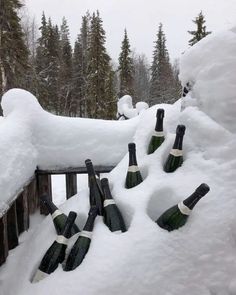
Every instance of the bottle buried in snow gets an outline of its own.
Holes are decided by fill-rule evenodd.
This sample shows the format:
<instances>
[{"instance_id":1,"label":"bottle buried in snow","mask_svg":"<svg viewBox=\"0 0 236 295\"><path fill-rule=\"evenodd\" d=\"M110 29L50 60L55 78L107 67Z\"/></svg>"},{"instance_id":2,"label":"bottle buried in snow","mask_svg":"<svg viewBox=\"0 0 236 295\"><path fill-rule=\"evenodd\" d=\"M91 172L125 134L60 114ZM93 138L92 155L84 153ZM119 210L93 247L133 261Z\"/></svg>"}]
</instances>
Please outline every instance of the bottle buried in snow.
<instances>
[{"instance_id":1,"label":"bottle buried in snow","mask_svg":"<svg viewBox=\"0 0 236 295\"><path fill-rule=\"evenodd\" d=\"M42 195L40 199L41 201L47 208L52 217L55 228L58 235L62 233L62 231L64 228L67 218L67 216L59 210L57 206L50 200L49 196L44 194L45 195ZM71 231L70 236L72 236L79 232L80 231L77 225L74 223L71 228Z\"/></svg>"},{"instance_id":2,"label":"bottle buried in snow","mask_svg":"<svg viewBox=\"0 0 236 295\"><path fill-rule=\"evenodd\" d=\"M183 143L183 138L185 133L185 129L186 129L184 125L178 125L176 131L176 136L174 144L172 149L164 165L164 171L167 172L174 172L177 168L181 166L183 162L183 153L182 149Z\"/></svg>"},{"instance_id":3,"label":"bottle buried in snow","mask_svg":"<svg viewBox=\"0 0 236 295\"><path fill-rule=\"evenodd\" d=\"M130 143L128 144L129 158L129 165L126 177L125 187L127 188L131 188L136 186L142 182L143 180L137 163L136 154L136 148L135 143Z\"/></svg>"},{"instance_id":4,"label":"bottle buried in snow","mask_svg":"<svg viewBox=\"0 0 236 295\"><path fill-rule=\"evenodd\" d=\"M46 252L40 264L38 269L35 274L32 280L32 284L40 281L56 270L57 266L58 268L59 263L62 263L65 258L65 253L67 246L68 240L70 236L71 230L71 228L77 215L75 212L71 211L69 214L67 219L63 230L61 235L58 235L56 240L54 242Z\"/></svg>"},{"instance_id":5,"label":"bottle buried in snow","mask_svg":"<svg viewBox=\"0 0 236 295\"><path fill-rule=\"evenodd\" d=\"M163 129L164 110L165 109L157 109L156 118L156 124L155 129L150 141L148 148L148 154L150 154L154 152L163 142L165 139Z\"/></svg>"},{"instance_id":6,"label":"bottle buried in snow","mask_svg":"<svg viewBox=\"0 0 236 295\"><path fill-rule=\"evenodd\" d=\"M65 271L69 271L73 270L81 264L89 249L91 241L94 224L95 219L98 213L98 210L96 206L92 206L89 211L87 220L82 232L80 233L78 238L74 244L68 256L64 269Z\"/></svg>"},{"instance_id":7,"label":"bottle buried in snow","mask_svg":"<svg viewBox=\"0 0 236 295\"><path fill-rule=\"evenodd\" d=\"M126 227L122 216L120 211L115 203L110 191L108 179L104 177L101 181L101 183L105 199L103 204L104 210L104 223L107 225L111 232L119 233L124 232L126 231Z\"/></svg>"},{"instance_id":8,"label":"bottle buried in snow","mask_svg":"<svg viewBox=\"0 0 236 295\"><path fill-rule=\"evenodd\" d=\"M103 215L103 196L100 181L99 177L96 174L91 160L89 159L88 158L85 162L88 174L88 180L90 192L89 199L90 197L90 206L97 206L98 210L98 215Z\"/></svg>"},{"instance_id":9,"label":"bottle buried in snow","mask_svg":"<svg viewBox=\"0 0 236 295\"><path fill-rule=\"evenodd\" d=\"M156 222L160 227L169 231L171 231L177 229L185 224L192 210L199 200L208 193L210 189L208 185L204 183L202 183L195 191L195 192L183 201L167 210L158 218Z\"/></svg>"}]
</instances>

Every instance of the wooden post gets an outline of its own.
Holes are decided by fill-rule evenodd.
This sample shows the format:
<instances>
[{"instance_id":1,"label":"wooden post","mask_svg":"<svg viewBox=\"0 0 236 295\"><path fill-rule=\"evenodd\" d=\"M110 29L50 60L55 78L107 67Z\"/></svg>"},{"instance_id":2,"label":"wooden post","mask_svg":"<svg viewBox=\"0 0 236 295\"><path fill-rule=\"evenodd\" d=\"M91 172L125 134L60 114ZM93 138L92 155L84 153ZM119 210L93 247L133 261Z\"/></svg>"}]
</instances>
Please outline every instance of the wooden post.
<instances>
[{"instance_id":1,"label":"wooden post","mask_svg":"<svg viewBox=\"0 0 236 295\"><path fill-rule=\"evenodd\" d=\"M39 201L37 191L36 182L36 178L34 178L29 185L28 185L26 189L27 193L28 202L29 212L31 214L35 212L39 207Z\"/></svg>"},{"instance_id":2,"label":"wooden post","mask_svg":"<svg viewBox=\"0 0 236 295\"><path fill-rule=\"evenodd\" d=\"M7 221L6 214L1 217L0 218L0 265L1 265L5 262L8 255L8 245L7 228Z\"/></svg>"},{"instance_id":3,"label":"wooden post","mask_svg":"<svg viewBox=\"0 0 236 295\"><path fill-rule=\"evenodd\" d=\"M47 194L52 201L52 194L51 179L51 175L43 174L38 174L37 177L37 183L38 193L39 199L43 194ZM46 215L49 213L46 207L40 201L40 213Z\"/></svg>"},{"instance_id":4,"label":"wooden post","mask_svg":"<svg viewBox=\"0 0 236 295\"><path fill-rule=\"evenodd\" d=\"M29 215L28 204L27 195L25 191L21 193L16 200L16 208L17 216L18 228L19 234L23 232L29 228Z\"/></svg>"},{"instance_id":5,"label":"wooden post","mask_svg":"<svg viewBox=\"0 0 236 295\"><path fill-rule=\"evenodd\" d=\"M66 198L68 199L74 195L77 194L77 174L75 173L67 173L66 176Z\"/></svg>"},{"instance_id":6,"label":"wooden post","mask_svg":"<svg viewBox=\"0 0 236 295\"><path fill-rule=\"evenodd\" d=\"M14 201L7 213L7 230L8 242L8 246L9 250L15 248L18 244L18 229L17 216L16 205L16 201Z\"/></svg>"}]
</instances>

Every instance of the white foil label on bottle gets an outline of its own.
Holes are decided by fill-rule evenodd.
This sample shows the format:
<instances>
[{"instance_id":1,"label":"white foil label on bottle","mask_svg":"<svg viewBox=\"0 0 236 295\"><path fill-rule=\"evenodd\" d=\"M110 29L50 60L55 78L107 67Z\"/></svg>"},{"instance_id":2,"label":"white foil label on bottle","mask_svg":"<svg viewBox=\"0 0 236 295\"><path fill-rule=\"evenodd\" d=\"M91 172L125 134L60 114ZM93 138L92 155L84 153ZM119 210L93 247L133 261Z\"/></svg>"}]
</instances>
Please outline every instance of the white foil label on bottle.
<instances>
[{"instance_id":1,"label":"white foil label on bottle","mask_svg":"<svg viewBox=\"0 0 236 295\"><path fill-rule=\"evenodd\" d=\"M121 234L123 232L120 230L116 230L118 231L114 231L111 233L117 234Z\"/></svg>"},{"instance_id":2,"label":"white foil label on bottle","mask_svg":"<svg viewBox=\"0 0 236 295\"><path fill-rule=\"evenodd\" d=\"M52 219L54 219L58 216L62 214L60 210L56 210L52 215Z\"/></svg>"},{"instance_id":3,"label":"white foil label on bottle","mask_svg":"<svg viewBox=\"0 0 236 295\"><path fill-rule=\"evenodd\" d=\"M164 137L164 132L162 131L154 131L153 136L158 137Z\"/></svg>"},{"instance_id":4,"label":"white foil label on bottle","mask_svg":"<svg viewBox=\"0 0 236 295\"><path fill-rule=\"evenodd\" d=\"M172 149L170 152L170 154L177 157L182 156L183 156L183 151L178 149Z\"/></svg>"},{"instance_id":5,"label":"white foil label on bottle","mask_svg":"<svg viewBox=\"0 0 236 295\"><path fill-rule=\"evenodd\" d=\"M42 280L48 276L49 274L46 273L41 271L41 270L38 269L32 281L32 283L36 283Z\"/></svg>"},{"instance_id":6,"label":"white foil label on bottle","mask_svg":"<svg viewBox=\"0 0 236 295\"><path fill-rule=\"evenodd\" d=\"M92 232L88 231L82 231L79 236L85 237L91 239L92 237Z\"/></svg>"},{"instance_id":7,"label":"white foil label on bottle","mask_svg":"<svg viewBox=\"0 0 236 295\"><path fill-rule=\"evenodd\" d=\"M128 168L128 172L138 172L139 171L139 167L135 165L130 166Z\"/></svg>"},{"instance_id":8,"label":"white foil label on bottle","mask_svg":"<svg viewBox=\"0 0 236 295\"><path fill-rule=\"evenodd\" d=\"M103 206L106 207L107 206L116 204L114 200L112 199L106 199L105 201L104 199L104 203Z\"/></svg>"},{"instance_id":9,"label":"white foil label on bottle","mask_svg":"<svg viewBox=\"0 0 236 295\"><path fill-rule=\"evenodd\" d=\"M59 242L57 243L62 244L67 245L68 243L68 239L61 235L57 236L56 242Z\"/></svg>"},{"instance_id":10,"label":"white foil label on bottle","mask_svg":"<svg viewBox=\"0 0 236 295\"><path fill-rule=\"evenodd\" d=\"M185 205L184 205L183 201L179 203L178 206L178 207L182 214L186 215L190 215L190 214L192 210L190 209Z\"/></svg>"}]
</instances>

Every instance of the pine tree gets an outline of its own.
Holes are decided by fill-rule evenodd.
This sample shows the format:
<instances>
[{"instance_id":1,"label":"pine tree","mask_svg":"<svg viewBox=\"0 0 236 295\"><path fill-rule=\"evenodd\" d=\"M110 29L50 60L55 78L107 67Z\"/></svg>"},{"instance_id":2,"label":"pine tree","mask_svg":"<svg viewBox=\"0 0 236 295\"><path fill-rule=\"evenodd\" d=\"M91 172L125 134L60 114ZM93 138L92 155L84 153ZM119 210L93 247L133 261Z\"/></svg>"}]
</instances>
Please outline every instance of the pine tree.
<instances>
[{"instance_id":1,"label":"pine tree","mask_svg":"<svg viewBox=\"0 0 236 295\"><path fill-rule=\"evenodd\" d=\"M70 43L69 29L65 17L63 17L62 23L60 31L60 47L59 45L60 50L59 55L60 59L59 74L59 105L58 103L59 108L57 112L57 113L67 115L72 115L73 111L72 110L72 49Z\"/></svg>"},{"instance_id":2,"label":"pine tree","mask_svg":"<svg viewBox=\"0 0 236 295\"><path fill-rule=\"evenodd\" d=\"M82 117L87 116L86 99L87 80L88 58L88 37L91 17L88 11L87 14L82 17L82 24L80 32L75 43L73 57L73 84L72 105L73 113Z\"/></svg>"},{"instance_id":3,"label":"pine tree","mask_svg":"<svg viewBox=\"0 0 236 295\"><path fill-rule=\"evenodd\" d=\"M210 31L206 31L206 26L203 24L206 22L205 19L204 14L203 16L202 10L197 17L193 20L193 23L197 25L197 27L196 31L188 31L188 33L189 33L193 36L192 39L189 40L189 45L192 46L205 37L211 33Z\"/></svg>"},{"instance_id":4,"label":"pine tree","mask_svg":"<svg viewBox=\"0 0 236 295\"><path fill-rule=\"evenodd\" d=\"M134 95L133 100L134 102L143 101L148 101L149 96L150 80L150 76L149 67L146 56L144 55L134 55L133 59L134 65Z\"/></svg>"},{"instance_id":5,"label":"pine tree","mask_svg":"<svg viewBox=\"0 0 236 295\"><path fill-rule=\"evenodd\" d=\"M1 0L0 11L0 44L1 48L0 53L0 94L13 87L23 87L25 82L25 76L28 66L29 66L28 61L29 52L24 42L24 36L20 22L20 19L18 15L18 11L23 6L19 0Z\"/></svg>"},{"instance_id":6,"label":"pine tree","mask_svg":"<svg viewBox=\"0 0 236 295\"><path fill-rule=\"evenodd\" d=\"M172 68L174 80L174 90L175 94L174 97L176 98L180 98L182 95L182 87L181 83L179 79L179 59L175 59L172 65Z\"/></svg>"},{"instance_id":7,"label":"pine tree","mask_svg":"<svg viewBox=\"0 0 236 295\"><path fill-rule=\"evenodd\" d=\"M36 52L36 68L38 79L38 90L39 100L42 106L47 110L53 113L58 113L59 87L59 76L60 58L59 60L60 52L60 40L59 31L57 26L53 26L51 20L46 21L45 16L43 12L41 28L39 28L41 32L41 36L38 40L38 46Z\"/></svg>"},{"instance_id":8,"label":"pine tree","mask_svg":"<svg viewBox=\"0 0 236 295\"><path fill-rule=\"evenodd\" d=\"M36 55L35 59L36 67L36 71L38 83L38 89L37 89L39 101L43 108L46 108L48 104L48 100L47 81L47 68L49 67L48 60L48 50L47 46L48 34L48 26L44 12L43 12L41 20L41 25L39 29L41 33L41 35L38 39L38 45L36 49Z\"/></svg>"},{"instance_id":9,"label":"pine tree","mask_svg":"<svg viewBox=\"0 0 236 295\"><path fill-rule=\"evenodd\" d=\"M105 119L107 116L107 112L106 108L113 100L113 98L108 98L106 94L107 86L112 84L107 81L111 78L110 74L111 69L110 64L110 58L106 51L105 44L105 32L102 26L102 20L99 15L99 12L95 13L94 12L91 21L91 26L89 36L88 56L87 89L86 97L87 113L89 117L96 118L101 118ZM113 104L115 108L115 100Z\"/></svg>"},{"instance_id":10,"label":"pine tree","mask_svg":"<svg viewBox=\"0 0 236 295\"><path fill-rule=\"evenodd\" d=\"M103 106L103 111L102 118L109 119L114 119L116 114L117 98L115 90L115 71L113 68L111 62L108 67L108 69L105 81L105 102Z\"/></svg>"},{"instance_id":11,"label":"pine tree","mask_svg":"<svg viewBox=\"0 0 236 295\"><path fill-rule=\"evenodd\" d=\"M176 100L174 88L174 78L171 65L169 60L169 56L168 51L166 47L166 40L165 35L162 28L162 24L160 23L157 36L157 40L155 44L153 56L153 60L151 68L150 94L150 99L149 101L150 105L166 102L164 103L172 103Z\"/></svg>"},{"instance_id":12,"label":"pine tree","mask_svg":"<svg viewBox=\"0 0 236 295\"><path fill-rule=\"evenodd\" d=\"M30 18L32 17L28 15L24 9L24 13L22 18L21 19L22 28L24 33L26 46L29 50L29 66L26 72L25 87L25 89L29 90L32 93L37 97L38 97L38 91L37 93L38 86L38 82L36 70L36 59L35 61L37 44L38 34L38 27L36 24L35 18Z\"/></svg>"},{"instance_id":13,"label":"pine tree","mask_svg":"<svg viewBox=\"0 0 236 295\"><path fill-rule=\"evenodd\" d=\"M119 97L123 97L122 96L127 94L133 96L134 92L134 84L133 86L134 80L134 74L133 61L131 57L131 53L129 41L126 30L125 28L124 37L124 38L122 42L121 51L119 58L119 69L118 67L119 72L120 86Z\"/></svg>"},{"instance_id":14,"label":"pine tree","mask_svg":"<svg viewBox=\"0 0 236 295\"><path fill-rule=\"evenodd\" d=\"M49 32L48 45L48 57L49 67L47 73L48 71L48 80L47 78L48 86L47 85L49 97L48 98L49 103L48 108L50 112L54 113L58 113L58 109L59 89L59 79L60 59L59 61L60 55L60 39L59 30L57 25L52 25L51 21L49 18L48 25Z\"/></svg>"}]
</instances>

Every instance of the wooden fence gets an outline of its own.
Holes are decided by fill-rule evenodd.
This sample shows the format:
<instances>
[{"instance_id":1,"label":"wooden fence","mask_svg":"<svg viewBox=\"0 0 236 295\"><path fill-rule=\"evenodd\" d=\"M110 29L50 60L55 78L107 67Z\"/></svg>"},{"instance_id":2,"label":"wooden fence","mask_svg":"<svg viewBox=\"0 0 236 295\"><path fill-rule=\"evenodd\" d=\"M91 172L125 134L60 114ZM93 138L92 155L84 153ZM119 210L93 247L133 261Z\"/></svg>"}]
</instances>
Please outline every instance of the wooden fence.
<instances>
[{"instance_id":1,"label":"wooden fence","mask_svg":"<svg viewBox=\"0 0 236 295\"><path fill-rule=\"evenodd\" d=\"M0 211L0 265L2 265L6 260L9 251L18 245L18 238L21 233L29 229L30 223L30 214L35 213L39 208L41 214L48 214L47 210L39 201L39 197L46 192L52 199L51 175L55 175L64 174L66 181L66 198L69 198L77 193L77 174L86 174L87 170L86 167L80 167L74 168L48 170L44 170L37 168L34 175L11 199L7 205L7 209ZM95 170L97 174L110 172L115 166L94 166Z\"/></svg>"}]
</instances>

